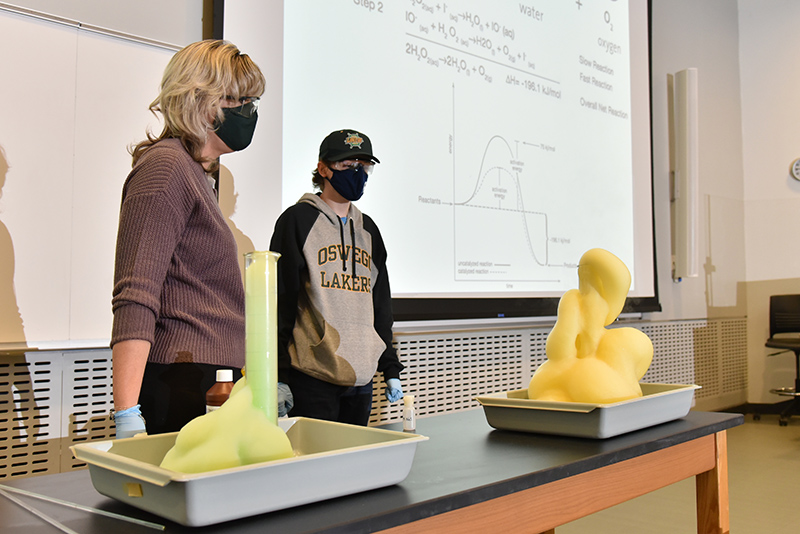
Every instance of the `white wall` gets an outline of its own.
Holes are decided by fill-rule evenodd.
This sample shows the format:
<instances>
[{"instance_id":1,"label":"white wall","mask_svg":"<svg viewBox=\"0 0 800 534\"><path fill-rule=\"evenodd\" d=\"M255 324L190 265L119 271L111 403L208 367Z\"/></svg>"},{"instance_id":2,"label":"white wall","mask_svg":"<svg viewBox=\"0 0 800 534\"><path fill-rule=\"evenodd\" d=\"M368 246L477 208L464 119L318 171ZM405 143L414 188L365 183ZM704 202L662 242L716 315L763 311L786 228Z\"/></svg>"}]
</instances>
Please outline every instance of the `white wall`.
<instances>
[{"instance_id":1,"label":"white wall","mask_svg":"<svg viewBox=\"0 0 800 534\"><path fill-rule=\"evenodd\" d=\"M795 0L652 0L652 68L653 92L654 191L659 289L663 311L645 316L655 321L748 316L749 402L776 402L782 399L768 393L769 388L786 386L794 367L791 358L778 357L767 360L763 342L767 335L765 294L775 291L800 292L800 249L792 241L800 229L797 211L800 206L800 183L788 175L789 164L800 155L800 129L796 125L800 110L795 92L800 90L800 36L792 32L800 17L800 3ZM700 84L700 188L702 199L700 244L703 264L700 277L674 284L670 278L669 189L666 75L690 67L698 67ZM177 44L185 44L201 38L202 2L198 0L115 2L104 0L18 0L12 3L88 23Z\"/></svg>"},{"instance_id":2,"label":"white wall","mask_svg":"<svg viewBox=\"0 0 800 534\"><path fill-rule=\"evenodd\" d=\"M800 292L800 249L797 237L800 232L800 182L790 177L789 168L792 161L800 156L800 105L800 37L794 31L800 19L800 3L792 0L739 0L740 53L742 104L744 212L745 221L746 278L748 289L748 401L758 403L772 403L787 399L770 393L769 389L794 386L795 362L791 352L768 358L774 351L763 346L768 334L769 295Z\"/></svg>"},{"instance_id":3,"label":"white wall","mask_svg":"<svg viewBox=\"0 0 800 534\"><path fill-rule=\"evenodd\" d=\"M800 20L800 3L793 0L773 0L769 2L754 0L739 0L742 112L744 151L743 167L744 177L746 235L746 277L748 281L794 278L800 274L800 248L796 239L800 231L800 181L793 179L789 172L790 163L800 156L800 34L794 33Z\"/></svg>"},{"instance_id":4,"label":"white wall","mask_svg":"<svg viewBox=\"0 0 800 534\"><path fill-rule=\"evenodd\" d=\"M659 291L664 312L650 315L655 320L682 319L745 315L737 283L744 280L744 249L741 116L740 112L737 3L727 0L654 0L652 4L652 44L654 188ZM667 95L667 74L695 66L699 73L699 150L701 213L700 235L701 275L677 284L673 283L670 274L669 170Z\"/></svg>"},{"instance_id":5,"label":"white wall","mask_svg":"<svg viewBox=\"0 0 800 534\"><path fill-rule=\"evenodd\" d=\"M237 210L231 217L236 226L251 239L255 250L268 250L275 221L281 213L281 195L274 189L275 177L281 172L282 142L279 135L282 130L282 109L283 93L282 76L283 44L282 40L283 2L278 0L261 0L250 4L251 8L244 10L225 10L225 22L243 30L240 34L231 35L226 31L225 36L251 57L262 70L268 82L259 107L259 126L250 148L241 152L225 155L221 159L220 182L234 182L237 194ZM252 179L255 174L252 170L273 173L270 178ZM263 162L273 162L266 166Z\"/></svg>"},{"instance_id":6,"label":"white wall","mask_svg":"<svg viewBox=\"0 0 800 534\"><path fill-rule=\"evenodd\" d=\"M768 334L768 298L771 293L800 293L800 248L793 243L800 230L800 183L789 176L789 164L800 155L800 139L798 95L800 84L800 37L792 31L800 19L800 3L792 0L740 0L733 2L726 0L653 0L653 123L656 219L661 298L665 312L651 315L653 319L689 319L695 317L747 316L748 402L771 403L786 400L768 392L772 388L792 386L795 368L791 354L768 358L772 350L763 347ZM706 262L700 278L673 285L668 276L669 240L667 124L665 74L689 67L698 67L700 79L700 186L703 199L701 250Z\"/></svg>"},{"instance_id":7,"label":"white wall","mask_svg":"<svg viewBox=\"0 0 800 534\"><path fill-rule=\"evenodd\" d=\"M649 314L649 319L661 320L746 315L736 284L745 280L741 116L739 85L738 4L729 0L652 0L652 52L655 221L660 294L664 312ZM670 276L669 192L666 75L688 67L698 67L700 77L700 166L703 207L700 239L702 256L707 258L705 272L698 278L674 284ZM156 0L110 3L104 0L17 0L17 4L129 33L180 44L201 38L202 2L198 0L163 2ZM248 210L244 204L252 199L276 203L261 191L248 195L240 195L239 213L264 210ZM279 18L259 11L252 19L275 23ZM222 163L235 168L236 157ZM270 88L280 97L280 87ZM741 1L756 7L757 1ZM784 169L789 161L780 163Z\"/></svg>"},{"instance_id":8,"label":"white wall","mask_svg":"<svg viewBox=\"0 0 800 534\"><path fill-rule=\"evenodd\" d=\"M203 0L131 0L127 1L111 0L14 0L7 3L100 27L181 46L183 46L202 39Z\"/></svg>"},{"instance_id":9,"label":"white wall","mask_svg":"<svg viewBox=\"0 0 800 534\"><path fill-rule=\"evenodd\" d=\"M130 156L125 147L143 137L147 126L158 132L161 125L146 107L156 93L163 70L175 50L79 29L76 24L61 24L0 9L0 50L0 71L25 82L25 92L30 102L48 102L41 106L5 106L0 127L0 209L0 271L0 309L0 342L31 347L106 346L111 326L110 291L113 284L113 262L121 186L130 169ZM19 101L20 84L0 84L0 100L9 103Z\"/></svg>"},{"instance_id":10,"label":"white wall","mask_svg":"<svg viewBox=\"0 0 800 534\"><path fill-rule=\"evenodd\" d=\"M774 351L763 346L769 334L768 319L770 294L800 293L800 248L793 243L799 232L800 183L789 176L789 164L800 155L798 89L800 85L800 37L792 31L800 20L800 3L790 0L687 1L653 0L654 148L659 269L667 273L668 227L666 128L664 74L691 66L700 68L700 145L701 191L704 201L701 247L708 259L702 277L675 286L663 275L660 286L664 312L653 317L665 319L701 317L743 316L747 318L746 350L748 373L747 401L751 403L776 403L787 399L770 393L770 389L793 386L795 363L791 352L769 357Z\"/></svg>"}]
</instances>

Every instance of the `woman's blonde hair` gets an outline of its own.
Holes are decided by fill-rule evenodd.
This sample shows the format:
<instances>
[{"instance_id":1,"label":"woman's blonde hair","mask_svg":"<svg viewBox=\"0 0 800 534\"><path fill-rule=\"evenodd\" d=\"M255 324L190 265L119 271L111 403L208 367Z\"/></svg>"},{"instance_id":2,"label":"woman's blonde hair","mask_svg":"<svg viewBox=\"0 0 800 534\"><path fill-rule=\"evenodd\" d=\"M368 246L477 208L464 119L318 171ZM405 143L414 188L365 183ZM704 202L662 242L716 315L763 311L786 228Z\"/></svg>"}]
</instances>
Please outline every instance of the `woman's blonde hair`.
<instances>
[{"instance_id":1,"label":"woman's blonde hair","mask_svg":"<svg viewBox=\"0 0 800 534\"><path fill-rule=\"evenodd\" d=\"M265 79L259 68L246 54L242 54L234 44L222 40L203 40L189 45L177 52L170 60L164 72L158 97L151 103L149 109L155 114L160 112L164 120L164 128L156 138L148 130L147 138L131 149L134 164L155 143L166 138L178 138L194 160L203 163L202 151L207 139L207 130L213 128L214 118L221 121L223 116L220 105L221 98L259 97L264 93Z\"/></svg>"}]
</instances>

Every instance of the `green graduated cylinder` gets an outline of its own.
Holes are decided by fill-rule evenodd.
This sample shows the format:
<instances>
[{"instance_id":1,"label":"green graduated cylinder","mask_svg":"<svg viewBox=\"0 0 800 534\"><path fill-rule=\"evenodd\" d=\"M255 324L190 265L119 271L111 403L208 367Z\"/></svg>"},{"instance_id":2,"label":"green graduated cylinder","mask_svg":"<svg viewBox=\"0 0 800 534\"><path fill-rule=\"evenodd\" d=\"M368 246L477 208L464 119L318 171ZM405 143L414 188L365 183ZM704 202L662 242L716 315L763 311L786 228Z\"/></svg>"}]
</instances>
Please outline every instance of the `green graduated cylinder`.
<instances>
[{"instance_id":1,"label":"green graduated cylinder","mask_svg":"<svg viewBox=\"0 0 800 534\"><path fill-rule=\"evenodd\" d=\"M277 405L277 264L280 254L268 251L256 251L245 254L245 307L246 329L246 362L245 366L247 381L252 390L254 406L264 411L269 421L276 425L278 420Z\"/></svg>"}]
</instances>

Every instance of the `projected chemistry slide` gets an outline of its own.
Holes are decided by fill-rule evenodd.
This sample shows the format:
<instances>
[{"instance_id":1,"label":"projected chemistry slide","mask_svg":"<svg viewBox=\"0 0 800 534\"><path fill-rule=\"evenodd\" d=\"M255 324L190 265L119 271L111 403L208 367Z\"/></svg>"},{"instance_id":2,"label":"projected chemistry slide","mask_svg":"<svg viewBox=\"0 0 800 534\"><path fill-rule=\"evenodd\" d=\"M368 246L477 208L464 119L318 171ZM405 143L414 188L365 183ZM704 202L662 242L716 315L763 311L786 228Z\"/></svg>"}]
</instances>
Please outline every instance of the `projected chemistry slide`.
<instances>
[{"instance_id":1,"label":"projected chemistry slide","mask_svg":"<svg viewBox=\"0 0 800 534\"><path fill-rule=\"evenodd\" d=\"M628 3L624 1L565 2L561 0L531 2L435 1L300 0L285 3L283 205L294 203L309 187L307 177L316 159L317 143L329 130L352 127L370 135L380 162L358 206L376 220L387 244L393 293L400 296L495 295L556 295L576 285L576 263L586 250L600 246L616 254L634 272L634 185L631 67Z\"/></svg>"}]
</instances>

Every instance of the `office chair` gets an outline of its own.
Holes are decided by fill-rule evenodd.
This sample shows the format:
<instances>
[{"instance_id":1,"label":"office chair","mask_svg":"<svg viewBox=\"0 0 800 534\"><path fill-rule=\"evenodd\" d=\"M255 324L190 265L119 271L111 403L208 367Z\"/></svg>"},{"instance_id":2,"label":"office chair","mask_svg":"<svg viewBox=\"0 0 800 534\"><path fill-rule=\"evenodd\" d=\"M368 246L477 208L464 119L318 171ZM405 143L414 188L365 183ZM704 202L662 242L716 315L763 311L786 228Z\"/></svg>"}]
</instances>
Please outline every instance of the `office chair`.
<instances>
[{"instance_id":1,"label":"office chair","mask_svg":"<svg viewBox=\"0 0 800 534\"><path fill-rule=\"evenodd\" d=\"M794 397L780 415L779 422L780 426L786 426L791 416L800 413L800 295L772 295L770 299L770 313L769 318L770 336L765 345L771 348L785 349L769 355L771 356L788 351L794 352L795 358L795 379L793 388L781 388L769 390L772 394Z\"/></svg>"}]
</instances>

